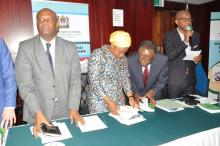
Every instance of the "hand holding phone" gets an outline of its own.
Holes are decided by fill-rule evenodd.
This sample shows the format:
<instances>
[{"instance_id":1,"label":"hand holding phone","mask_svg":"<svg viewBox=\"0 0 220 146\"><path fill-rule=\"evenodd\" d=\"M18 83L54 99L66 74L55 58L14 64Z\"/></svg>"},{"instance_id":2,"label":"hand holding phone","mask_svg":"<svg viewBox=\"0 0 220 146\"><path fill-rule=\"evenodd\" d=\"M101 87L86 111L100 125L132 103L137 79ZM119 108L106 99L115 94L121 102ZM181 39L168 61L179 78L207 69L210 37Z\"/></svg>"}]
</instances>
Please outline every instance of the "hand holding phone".
<instances>
[{"instance_id":1,"label":"hand holding phone","mask_svg":"<svg viewBox=\"0 0 220 146\"><path fill-rule=\"evenodd\" d=\"M53 126L48 126L44 123L42 123L40 127L41 130L43 134L50 136L61 136L61 134L60 130L58 126L55 126L51 125Z\"/></svg>"}]
</instances>

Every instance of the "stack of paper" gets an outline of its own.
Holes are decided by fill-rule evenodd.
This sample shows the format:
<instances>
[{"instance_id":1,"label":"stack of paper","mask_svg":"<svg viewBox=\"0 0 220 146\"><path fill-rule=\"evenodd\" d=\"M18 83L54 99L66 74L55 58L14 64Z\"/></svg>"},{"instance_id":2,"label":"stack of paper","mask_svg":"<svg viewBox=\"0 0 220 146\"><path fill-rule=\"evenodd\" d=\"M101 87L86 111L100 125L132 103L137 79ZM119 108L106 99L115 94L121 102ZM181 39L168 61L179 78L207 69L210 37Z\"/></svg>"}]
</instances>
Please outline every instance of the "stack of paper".
<instances>
[{"instance_id":1,"label":"stack of paper","mask_svg":"<svg viewBox=\"0 0 220 146\"><path fill-rule=\"evenodd\" d=\"M208 103L203 103L205 104L198 104L198 108L199 107L204 110L210 113L220 113L220 106L218 105L216 105Z\"/></svg>"},{"instance_id":2,"label":"stack of paper","mask_svg":"<svg viewBox=\"0 0 220 146\"><path fill-rule=\"evenodd\" d=\"M180 103L175 100L169 99L164 99L162 100L158 100L156 106L157 107L165 111L170 112L174 112L182 110L184 110L184 106L185 108L186 106Z\"/></svg>"},{"instance_id":3,"label":"stack of paper","mask_svg":"<svg viewBox=\"0 0 220 146\"><path fill-rule=\"evenodd\" d=\"M121 123L127 125L129 125L141 122L146 120L143 116L138 113L138 109L136 109L130 106L120 106L120 109L118 111L119 115L114 115L110 113L109 114L109 115L117 120Z\"/></svg>"},{"instance_id":4,"label":"stack of paper","mask_svg":"<svg viewBox=\"0 0 220 146\"><path fill-rule=\"evenodd\" d=\"M103 129L108 127L103 123L103 121L96 115L94 115L92 116L83 117L85 122L84 126L83 124L82 126L79 122L79 127L82 133L83 132L87 132L97 130Z\"/></svg>"},{"instance_id":5,"label":"stack of paper","mask_svg":"<svg viewBox=\"0 0 220 146\"><path fill-rule=\"evenodd\" d=\"M72 138L72 136L70 132L65 123L52 122L54 123L53 124L54 126L58 126L61 132L61 136L52 136L44 135L43 133L39 133L39 137L41 138L42 144L48 143L56 141L58 141L66 139ZM30 129L33 135L33 127L34 126L30 127Z\"/></svg>"}]
</instances>

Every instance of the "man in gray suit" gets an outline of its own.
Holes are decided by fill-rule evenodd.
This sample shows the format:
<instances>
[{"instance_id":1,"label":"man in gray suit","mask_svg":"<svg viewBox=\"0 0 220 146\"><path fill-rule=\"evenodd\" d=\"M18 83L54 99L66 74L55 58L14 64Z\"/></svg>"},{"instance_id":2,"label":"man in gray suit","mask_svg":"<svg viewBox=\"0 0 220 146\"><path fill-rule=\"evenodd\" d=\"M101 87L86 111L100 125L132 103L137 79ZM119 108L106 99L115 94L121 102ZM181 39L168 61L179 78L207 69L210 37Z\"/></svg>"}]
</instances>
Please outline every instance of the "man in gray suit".
<instances>
[{"instance_id":1,"label":"man in gray suit","mask_svg":"<svg viewBox=\"0 0 220 146\"><path fill-rule=\"evenodd\" d=\"M191 27L192 23L191 13L190 15L189 11L181 10L176 13L176 18L175 22L178 28L174 28L171 32L168 32L165 36L164 42L164 46L166 51L166 55L168 56L168 64L169 68L168 77L168 93L170 98L175 98L180 97L186 94L194 94L195 92L196 79L195 72L195 65L202 60L202 55L195 56L193 61L189 60L184 60L182 59L186 56L186 52L192 50L201 50L200 45L200 37L199 33L196 32L189 29L188 27Z\"/></svg>"},{"instance_id":2,"label":"man in gray suit","mask_svg":"<svg viewBox=\"0 0 220 146\"><path fill-rule=\"evenodd\" d=\"M128 63L131 81L132 88L134 95L135 98L138 99L141 97L146 97L150 99L153 103L155 103L155 99L157 100L163 98L166 83L167 83L168 73L168 64L167 66L168 58L164 55L162 54L157 52L157 46L152 41L146 40L141 43L138 50L138 53L133 54L130 56L128 56Z\"/></svg>"},{"instance_id":3,"label":"man in gray suit","mask_svg":"<svg viewBox=\"0 0 220 146\"><path fill-rule=\"evenodd\" d=\"M56 36L58 31L58 19L56 13L48 8L44 8L38 12L36 18L39 35L20 43L15 65L16 77L21 97L24 101L23 119L29 123L35 123L34 128L34 135L37 137L41 123L44 123L50 127L49 121L53 119L61 118L69 116L71 121L84 123L83 119L78 112L81 94L81 73L78 53L73 43Z\"/></svg>"}]
</instances>

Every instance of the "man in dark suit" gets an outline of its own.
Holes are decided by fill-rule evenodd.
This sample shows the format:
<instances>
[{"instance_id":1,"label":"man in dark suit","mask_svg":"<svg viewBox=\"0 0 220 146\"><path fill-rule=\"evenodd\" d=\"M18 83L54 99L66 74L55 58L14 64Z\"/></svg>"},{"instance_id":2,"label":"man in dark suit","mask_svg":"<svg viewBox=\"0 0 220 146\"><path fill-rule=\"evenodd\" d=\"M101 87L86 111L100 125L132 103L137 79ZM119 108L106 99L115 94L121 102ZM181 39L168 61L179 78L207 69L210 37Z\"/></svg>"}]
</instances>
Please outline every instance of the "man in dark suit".
<instances>
[{"instance_id":1,"label":"man in dark suit","mask_svg":"<svg viewBox=\"0 0 220 146\"><path fill-rule=\"evenodd\" d=\"M61 118L69 116L71 121L84 123L83 118L79 115L78 111L81 94L81 73L78 53L73 42L68 41L56 36L58 31L58 19L56 13L48 8L44 8L37 13L37 26L39 34L31 39L21 42L20 44L15 66L17 82L21 96L24 101L23 119L29 123L34 123L34 135L37 136L39 131L40 126L43 122L50 127L49 120L54 119Z\"/></svg>"},{"instance_id":2,"label":"man in dark suit","mask_svg":"<svg viewBox=\"0 0 220 146\"><path fill-rule=\"evenodd\" d=\"M157 100L166 97L163 97L165 89L164 89L167 82L168 74L168 67L167 62L168 60L166 56L162 54L157 52L157 46L152 41L146 40L141 43L138 50L138 53L133 54L130 56L128 56L128 63L131 81L132 88L134 95L135 98L138 99L141 97L146 97L148 98L155 103L155 99Z\"/></svg>"},{"instance_id":3,"label":"man in dark suit","mask_svg":"<svg viewBox=\"0 0 220 146\"><path fill-rule=\"evenodd\" d=\"M196 80L195 71L195 64L201 61L202 57L201 55L196 56L191 60L184 60L182 59L186 56L186 52L192 50L200 50L200 37L198 33L189 28L192 24L191 25L192 20L191 15L188 11L182 10L177 12L175 22L177 26L178 27L169 32L165 35L164 44L165 50L168 57L168 64L169 68L168 77L168 93L170 98L175 98L180 97L186 94L193 94L195 91Z\"/></svg>"}]
</instances>

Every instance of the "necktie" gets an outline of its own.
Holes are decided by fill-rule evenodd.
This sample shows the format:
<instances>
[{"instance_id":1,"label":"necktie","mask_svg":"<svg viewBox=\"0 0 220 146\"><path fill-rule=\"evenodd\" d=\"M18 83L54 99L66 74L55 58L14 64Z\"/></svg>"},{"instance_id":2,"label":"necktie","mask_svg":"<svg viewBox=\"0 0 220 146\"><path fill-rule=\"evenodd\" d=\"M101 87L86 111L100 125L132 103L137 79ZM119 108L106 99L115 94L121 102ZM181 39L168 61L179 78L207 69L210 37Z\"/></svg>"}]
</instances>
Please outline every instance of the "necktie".
<instances>
[{"instance_id":1,"label":"necktie","mask_svg":"<svg viewBox=\"0 0 220 146\"><path fill-rule=\"evenodd\" d=\"M50 66L52 70L52 72L54 72L53 69L53 63L51 55L49 50L51 46L51 44L50 43L46 43L46 47L47 47L46 53Z\"/></svg>"},{"instance_id":2,"label":"necktie","mask_svg":"<svg viewBox=\"0 0 220 146\"><path fill-rule=\"evenodd\" d=\"M148 78L148 67L146 66L144 70L143 78L144 82L144 86L146 86Z\"/></svg>"}]
</instances>

